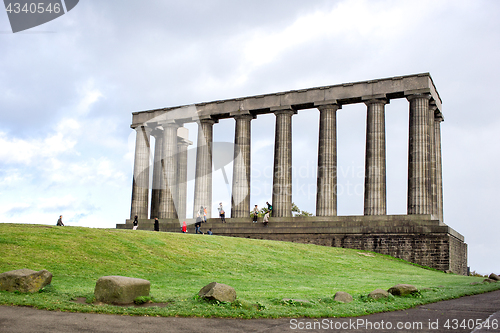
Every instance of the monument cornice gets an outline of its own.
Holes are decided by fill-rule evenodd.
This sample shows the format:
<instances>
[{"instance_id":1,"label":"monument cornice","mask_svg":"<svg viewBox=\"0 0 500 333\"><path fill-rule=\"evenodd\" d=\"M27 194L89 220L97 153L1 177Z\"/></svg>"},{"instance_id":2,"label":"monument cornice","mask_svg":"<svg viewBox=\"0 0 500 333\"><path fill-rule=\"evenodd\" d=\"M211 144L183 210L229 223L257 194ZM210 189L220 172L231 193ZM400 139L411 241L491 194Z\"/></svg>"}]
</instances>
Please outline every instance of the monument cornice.
<instances>
[{"instance_id":1,"label":"monument cornice","mask_svg":"<svg viewBox=\"0 0 500 333\"><path fill-rule=\"evenodd\" d=\"M254 115L271 113L278 109L289 108L296 110L314 108L319 105L329 104L333 101L340 105L362 103L366 100L367 96L385 96L389 102L392 99L404 98L416 93L430 94L432 100L440 111L442 109L440 97L429 73L418 74L355 82L290 91L244 97L172 107L133 112L133 125L150 122L159 117L164 119L168 118L183 122L196 122L199 118L210 117L217 119L230 118L241 109Z\"/></svg>"}]
</instances>

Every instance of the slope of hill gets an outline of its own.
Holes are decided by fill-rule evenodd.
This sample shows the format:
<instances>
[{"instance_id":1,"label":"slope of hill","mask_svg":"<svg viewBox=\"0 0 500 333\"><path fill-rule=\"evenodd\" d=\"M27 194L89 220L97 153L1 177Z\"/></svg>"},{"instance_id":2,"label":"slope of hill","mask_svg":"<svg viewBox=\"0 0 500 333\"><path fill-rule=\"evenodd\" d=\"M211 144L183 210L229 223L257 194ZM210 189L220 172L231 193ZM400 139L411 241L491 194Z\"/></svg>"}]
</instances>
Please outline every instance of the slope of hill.
<instances>
[{"instance_id":1,"label":"slope of hill","mask_svg":"<svg viewBox=\"0 0 500 333\"><path fill-rule=\"evenodd\" d=\"M176 233L31 225L0 224L0 272L24 268L36 270L46 269L53 273L52 284L39 293L27 294L0 292L0 304L25 305L54 310L165 316L212 316L252 318L259 317L307 316L314 317L348 316L400 309L460 296L500 289L500 283L469 285L473 281L482 281L482 278L465 277L422 268L392 257L364 251L283 242ZM165 303L160 306L140 308L76 303L75 299L84 298L91 303L96 280L104 275L119 275L146 279L151 282L151 294L154 302ZM238 300L232 304L211 304L197 299L196 294L203 286L214 281L227 284L237 289ZM398 283L413 284L422 291L412 297L395 297L381 301L370 301L365 296L376 288L387 289ZM338 291L350 292L355 298L351 304L333 302L333 295ZM283 302L283 298L307 300L310 303Z\"/></svg>"}]
</instances>

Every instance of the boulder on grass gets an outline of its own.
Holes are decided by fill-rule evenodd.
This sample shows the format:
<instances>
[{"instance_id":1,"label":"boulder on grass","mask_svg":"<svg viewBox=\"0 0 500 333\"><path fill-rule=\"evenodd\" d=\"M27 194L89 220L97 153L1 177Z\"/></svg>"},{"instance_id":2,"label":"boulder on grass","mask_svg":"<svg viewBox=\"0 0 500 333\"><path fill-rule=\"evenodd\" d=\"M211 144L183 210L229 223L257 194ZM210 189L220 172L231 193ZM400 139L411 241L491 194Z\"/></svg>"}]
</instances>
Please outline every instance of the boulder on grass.
<instances>
[{"instance_id":1,"label":"boulder on grass","mask_svg":"<svg viewBox=\"0 0 500 333\"><path fill-rule=\"evenodd\" d=\"M353 298L349 293L340 291L336 293L333 300L345 303L349 303L353 301Z\"/></svg>"},{"instance_id":2,"label":"boulder on grass","mask_svg":"<svg viewBox=\"0 0 500 333\"><path fill-rule=\"evenodd\" d=\"M390 295L389 294L386 290L379 289L377 289L369 293L368 297L377 300L382 298L386 298Z\"/></svg>"},{"instance_id":3,"label":"boulder on grass","mask_svg":"<svg viewBox=\"0 0 500 333\"><path fill-rule=\"evenodd\" d=\"M140 296L149 296L150 290L150 282L143 279L120 276L105 276L98 279L96 283L94 294L97 301L102 303L122 305L133 303L134 299Z\"/></svg>"},{"instance_id":4,"label":"boulder on grass","mask_svg":"<svg viewBox=\"0 0 500 333\"><path fill-rule=\"evenodd\" d=\"M52 277L52 273L46 270L36 271L28 269L20 269L16 270L7 272L0 274L0 290L11 291L18 291L24 293L32 293L37 292L41 289L47 285L51 283Z\"/></svg>"},{"instance_id":5,"label":"boulder on grass","mask_svg":"<svg viewBox=\"0 0 500 333\"><path fill-rule=\"evenodd\" d=\"M234 288L230 286L216 282L212 282L201 289L198 294L199 298L204 298L210 300L215 300L221 302L234 302L236 298L236 292Z\"/></svg>"},{"instance_id":6,"label":"boulder on grass","mask_svg":"<svg viewBox=\"0 0 500 333\"><path fill-rule=\"evenodd\" d=\"M493 279L487 278L488 279L484 279L483 282L484 283L493 283L497 282L497 281Z\"/></svg>"},{"instance_id":7,"label":"boulder on grass","mask_svg":"<svg viewBox=\"0 0 500 333\"><path fill-rule=\"evenodd\" d=\"M387 291L393 295L398 296L403 296L408 295L413 293L418 292L418 290L415 286L407 284L399 284L390 288L390 289Z\"/></svg>"},{"instance_id":8,"label":"boulder on grass","mask_svg":"<svg viewBox=\"0 0 500 333\"><path fill-rule=\"evenodd\" d=\"M500 277L497 275L493 273L492 272L489 276L489 279L496 280L496 281L500 281Z\"/></svg>"}]
</instances>

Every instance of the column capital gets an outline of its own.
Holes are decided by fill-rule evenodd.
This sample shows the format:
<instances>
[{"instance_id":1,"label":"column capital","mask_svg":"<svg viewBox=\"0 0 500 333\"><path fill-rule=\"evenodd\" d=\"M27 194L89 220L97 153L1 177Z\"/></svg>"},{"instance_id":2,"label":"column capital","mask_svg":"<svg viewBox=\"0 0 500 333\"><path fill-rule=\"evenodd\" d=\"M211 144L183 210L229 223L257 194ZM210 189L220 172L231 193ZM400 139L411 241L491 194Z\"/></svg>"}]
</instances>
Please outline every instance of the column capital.
<instances>
[{"instance_id":1,"label":"column capital","mask_svg":"<svg viewBox=\"0 0 500 333\"><path fill-rule=\"evenodd\" d=\"M152 130L151 135L153 135L155 138L163 135L164 129L162 126L157 126Z\"/></svg>"},{"instance_id":2,"label":"column capital","mask_svg":"<svg viewBox=\"0 0 500 333\"><path fill-rule=\"evenodd\" d=\"M292 109L282 109L278 110L274 110L273 113L276 115L283 114L293 116L295 114L297 114L297 111Z\"/></svg>"},{"instance_id":3,"label":"column capital","mask_svg":"<svg viewBox=\"0 0 500 333\"><path fill-rule=\"evenodd\" d=\"M162 126L162 130L166 129L167 127L170 128L178 128L182 126L177 123L177 122L170 120L166 120L168 121L164 121L158 122L158 124L161 128Z\"/></svg>"},{"instance_id":4,"label":"column capital","mask_svg":"<svg viewBox=\"0 0 500 333\"><path fill-rule=\"evenodd\" d=\"M193 144L193 142L189 140L179 137L176 138L178 139L177 144L180 146L189 146Z\"/></svg>"},{"instance_id":5,"label":"column capital","mask_svg":"<svg viewBox=\"0 0 500 333\"><path fill-rule=\"evenodd\" d=\"M437 122L442 122L444 121L444 117L442 113L440 112L436 112L435 115L434 119L436 123Z\"/></svg>"},{"instance_id":6,"label":"column capital","mask_svg":"<svg viewBox=\"0 0 500 333\"><path fill-rule=\"evenodd\" d=\"M234 119L248 120L251 120L256 119L256 116L253 115L249 113L247 114L239 114L232 116Z\"/></svg>"},{"instance_id":7,"label":"column capital","mask_svg":"<svg viewBox=\"0 0 500 333\"><path fill-rule=\"evenodd\" d=\"M389 104L390 101L386 98L371 98L363 101L368 106L374 104Z\"/></svg>"},{"instance_id":8,"label":"column capital","mask_svg":"<svg viewBox=\"0 0 500 333\"><path fill-rule=\"evenodd\" d=\"M212 125L219 122L218 121L217 119L214 119L210 117L208 118L200 118L199 121L201 125L201 123L206 124Z\"/></svg>"},{"instance_id":9,"label":"column capital","mask_svg":"<svg viewBox=\"0 0 500 333\"><path fill-rule=\"evenodd\" d=\"M131 128L137 131L137 130L142 129L143 129L150 135L153 130L154 129L148 126L149 125L140 124L138 125L131 125Z\"/></svg>"},{"instance_id":10,"label":"column capital","mask_svg":"<svg viewBox=\"0 0 500 333\"><path fill-rule=\"evenodd\" d=\"M430 100L432 97L430 93L415 93L406 96L407 100L410 101L416 99L420 99L424 98Z\"/></svg>"},{"instance_id":11,"label":"column capital","mask_svg":"<svg viewBox=\"0 0 500 333\"><path fill-rule=\"evenodd\" d=\"M336 111L342 108L342 105L335 100L336 101L327 101L326 103L320 102L322 103L315 103L315 107L320 111L327 110L334 110Z\"/></svg>"},{"instance_id":12,"label":"column capital","mask_svg":"<svg viewBox=\"0 0 500 333\"><path fill-rule=\"evenodd\" d=\"M248 110L237 110L239 111L231 112L229 113L230 117L237 119L248 119L248 118L252 119L256 119L256 116L253 114Z\"/></svg>"}]
</instances>

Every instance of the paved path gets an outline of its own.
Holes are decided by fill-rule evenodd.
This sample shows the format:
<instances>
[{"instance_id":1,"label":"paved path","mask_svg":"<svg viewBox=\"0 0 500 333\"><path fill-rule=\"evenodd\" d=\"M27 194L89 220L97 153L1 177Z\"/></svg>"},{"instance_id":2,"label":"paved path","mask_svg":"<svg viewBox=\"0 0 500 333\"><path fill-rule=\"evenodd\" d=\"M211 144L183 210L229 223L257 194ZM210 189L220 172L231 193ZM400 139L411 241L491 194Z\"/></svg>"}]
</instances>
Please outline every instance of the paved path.
<instances>
[{"instance_id":1,"label":"paved path","mask_svg":"<svg viewBox=\"0 0 500 333\"><path fill-rule=\"evenodd\" d=\"M229 319L179 318L138 317L110 315L58 312L39 310L27 307L18 307L0 306L0 332L4 333L51 332L49 333L88 332L96 333L107 332L125 333L138 332L162 333L167 332L202 332L206 333L217 332L326 332L473 332L500 332L500 328L474 330L476 322L480 323L489 318L490 326L495 323L500 326L500 290L484 294L465 297L422 306L412 309L394 312L383 313L360 317L338 319L334 318L318 319L259 319L251 320ZM464 325L471 327L464 329L460 327L464 319ZM447 320L450 327L445 327Z\"/></svg>"}]
</instances>

